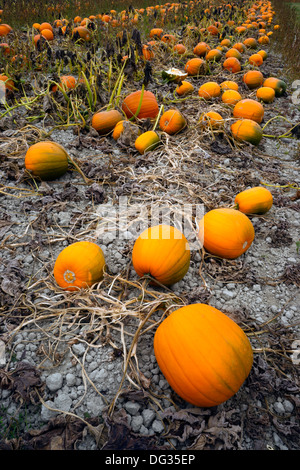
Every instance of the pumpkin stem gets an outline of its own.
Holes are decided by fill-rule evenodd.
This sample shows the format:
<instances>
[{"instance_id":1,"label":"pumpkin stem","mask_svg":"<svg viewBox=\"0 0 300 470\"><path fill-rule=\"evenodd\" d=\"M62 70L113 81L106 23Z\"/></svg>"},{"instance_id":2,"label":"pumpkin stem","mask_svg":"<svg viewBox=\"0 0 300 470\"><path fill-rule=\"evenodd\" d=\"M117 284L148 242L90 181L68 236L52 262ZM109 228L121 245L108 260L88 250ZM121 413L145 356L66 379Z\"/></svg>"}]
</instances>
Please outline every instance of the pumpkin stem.
<instances>
[{"instance_id":1,"label":"pumpkin stem","mask_svg":"<svg viewBox=\"0 0 300 470\"><path fill-rule=\"evenodd\" d=\"M140 111L142 104L143 97L144 93L144 87L145 89L144 83L142 86L140 99L138 107L135 114L129 119L130 121L135 119L138 115Z\"/></svg>"},{"instance_id":2,"label":"pumpkin stem","mask_svg":"<svg viewBox=\"0 0 300 470\"><path fill-rule=\"evenodd\" d=\"M163 103L160 107L159 112L156 119L155 123L152 130L155 131L156 128L159 121L159 119L162 112L163 114L164 110L164 106Z\"/></svg>"}]
</instances>

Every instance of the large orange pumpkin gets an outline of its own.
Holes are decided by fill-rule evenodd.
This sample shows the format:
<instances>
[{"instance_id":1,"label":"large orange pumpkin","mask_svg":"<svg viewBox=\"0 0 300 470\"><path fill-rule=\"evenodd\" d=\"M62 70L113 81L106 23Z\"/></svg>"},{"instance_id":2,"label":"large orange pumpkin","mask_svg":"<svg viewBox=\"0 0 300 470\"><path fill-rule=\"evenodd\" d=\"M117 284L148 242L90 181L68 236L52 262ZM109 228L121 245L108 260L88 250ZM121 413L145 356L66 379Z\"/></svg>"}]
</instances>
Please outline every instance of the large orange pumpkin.
<instances>
[{"instance_id":1,"label":"large orange pumpkin","mask_svg":"<svg viewBox=\"0 0 300 470\"><path fill-rule=\"evenodd\" d=\"M203 42L199 42L195 47L194 46L193 53L199 57L204 57L209 50L211 49L209 45L207 43Z\"/></svg>"},{"instance_id":2,"label":"large orange pumpkin","mask_svg":"<svg viewBox=\"0 0 300 470\"><path fill-rule=\"evenodd\" d=\"M258 145L263 137L263 132L261 126L256 122L251 119L241 119L234 122L231 126L231 131L233 136L237 141L250 143L253 145Z\"/></svg>"},{"instance_id":3,"label":"large orange pumpkin","mask_svg":"<svg viewBox=\"0 0 300 470\"><path fill-rule=\"evenodd\" d=\"M257 89L256 96L258 99L259 100L264 102L265 103L271 103L274 101L275 97L275 91L273 88L269 87L262 86Z\"/></svg>"},{"instance_id":4,"label":"large orange pumpkin","mask_svg":"<svg viewBox=\"0 0 300 470\"><path fill-rule=\"evenodd\" d=\"M25 158L25 167L33 176L38 177L42 180L47 181L53 180L65 174L68 168L68 155L62 146L54 142L44 141L31 145L27 151Z\"/></svg>"},{"instance_id":5,"label":"large orange pumpkin","mask_svg":"<svg viewBox=\"0 0 300 470\"><path fill-rule=\"evenodd\" d=\"M246 335L239 325L219 310L208 305L199 303L185 306L173 311L158 327L154 336L154 351L159 368L174 391L184 400L198 407L209 407L216 406L226 401L236 394L243 384L251 371L253 360L253 353L251 345Z\"/></svg>"},{"instance_id":6,"label":"large orange pumpkin","mask_svg":"<svg viewBox=\"0 0 300 470\"><path fill-rule=\"evenodd\" d=\"M123 111L129 119L136 115L138 111L136 118L140 119L147 118L154 118L158 115L159 109L158 104L155 95L151 91L145 90L137 90L137 91L130 93L124 100L122 104L122 109Z\"/></svg>"},{"instance_id":7,"label":"large orange pumpkin","mask_svg":"<svg viewBox=\"0 0 300 470\"><path fill-rule=\"evenodd\" d=\"M262 105L257 101L249 98L245 98L247 99L240 100L235 106L233 110L233 116L237 118L251 119L259 124L262 122L264 115L264 109Z\"/></svg>"},{"instance_id":8,"label":"large orange pumpkin","mask_svg":"<svg viewBox=\"0 0 300 470\"><path fill-rule=\"evenodd\" d=\"M168 286L180 281L188 271L190 263L190 251L186 237L180 231L174 227L166 225L156 225L147 229L139 236L135 242L132 253L132 260L133 266L137 274L141 277L148 274L162 284Z\"/></svg>"},{"instance_id":9,"label":"large orange pumpkin","mask_svg":"<svg viewBox=\"0 0 300 470\"><path fill-rule=\"evenodd\" d=\"M169 109L163 113L159 121L159 126L162 131L168 133L166 134L172 135L176 134L185 128L187 123L185 118L181 112L175 109Z\"/></svg>"},{"instance_id":10,"label":"large orange pumpkin","mask_svg":"<svg viewBox=\"0 0 300 470\"><path fill-rule=\"evenodd\" d=\"M56 281L59 286L69 291L74 291L83 288L89 287L102 280L104 274L105 260L102 250L97 244L87 241L79 241L81 242L76 242L63 249L56 260L53 273Z\"/></svg>"},{"instance_id":11,"label":"large orange pumpkin","mask_svg":"<svg viewBox=\"0 0 300 470\"><path fill-rule=\"evenodd\" d=\"M123 116L122 115L118 110L112 110L114 109L111 110L101 111L94 114L92 118L91 124L94 129L101 135L103 135L107 134L113 130L115 126L119 121L123 120Z\"/></svg>"},{"instance_id":12,"label":"large orange pumpkin","mask_svg":"<svg viewBox=\"0 0 300 470\"><path fill-rule=\"evenodd\" d=\"M223 63L223 68L227 70L232 73L237 73L241 71L241 64L239 60L237 58L233 57L230 57L226 59L225 60Z\"/></svg>"},{"instance_id":13,"label":"large orange pumpkin","mask_svg":"<svg viewBox=\"0 0 300 470\"><path fill-rule=\"evenodd\" d=\"M249 218L241 212L230 208L218 208L208 211L199 222L199 231L198 233L200 241L208 252L219 257L229 259L234 259L240 256L248 250L252 243L255 235L254 228Z\"/></svg>"},{"instance_id":14,"label":"large orange pumpkin","mask_svg":"<svg viewBox=\"0 0 300 470\"><path fill-rule=\"evenodd\" d=\"M264 214L269 211L273 204L273 197L271 193L267 188L261 187L254 187L245 190L236 195L235 200L236 205L238 210L246 214Z\"/></svg>"}]
</instances>

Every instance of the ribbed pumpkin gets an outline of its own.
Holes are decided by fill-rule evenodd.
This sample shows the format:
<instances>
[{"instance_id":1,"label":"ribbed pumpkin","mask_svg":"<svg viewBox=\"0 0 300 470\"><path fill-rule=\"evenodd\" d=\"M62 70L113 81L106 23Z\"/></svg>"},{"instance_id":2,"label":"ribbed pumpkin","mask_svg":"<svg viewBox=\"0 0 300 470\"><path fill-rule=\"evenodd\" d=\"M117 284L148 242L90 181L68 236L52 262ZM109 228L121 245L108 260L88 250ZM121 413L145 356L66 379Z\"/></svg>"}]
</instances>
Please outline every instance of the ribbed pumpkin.
<instances>
[{"instance_id":1,"label":"ribbed pumpkin","mask_svg":"<svg viewBox=\"0 0 300 470\"><path fill-rule=\"evenodd\" d=\"M197 58L193 58L187 61L184 68L185 72L187 72L189 76L195 76L199 75L204 74L205 70L205 64L204 60L198 57Z\"/></svg>"},{"instance_id":2,"label":"ribbed pumpkin","mask_svg":"<svg viewBox=\"0 0 300 470\"><path fill-rule=\"evenodd\" d=\"M158 327L154 336L154 351L158 366L172 389L185 401L199 407L211 407L216 406L226 401L236 394L243 384L250 373L253 362L253 353L251 345L246 335L239 325L218 309L205 304L198 303L185 306L173 311Z\"/></svg>"},{"instance_id":3,"label":"ribbed pumpkin","mask_svg":"<svg viewBox=\"0 0 300 470\"><path fill-rule=\"evenodd\" d=\"M101 135L105 135L112 131L117 123L122 120L123 120L123 116L122 115L118 110L112 110L101 111L94 114L92 118L91 124L94 129Z\"/></svg>"},{"instance_id":4,"label":"ribbed pumpkin","mask_svg":"<svg viewBox=\"0 0 300 470\"><path fill-rule=\"evenodd\" d=\"M240 42L236 43L232 46L232 47L236 49L241 53L245 52L246 48L244 44Z\"/></svg>"},{"instance_id":5,"label":"ribbed pumpkin","mask_svg":"<svg viewBox=\"0 0 300 470\"><path fill-rule=\"evenodd\" d=\"M175 92L180 96L185 96L193 92L194 90L194 85L191 83L187 81L183 80L176 88Z\"/></svg>"},{"instance_id":6,"label":"ribbed pumpkin","mask_svg":"<svg viewBox=\"0 0 300 470\"><path fill-rule=\"evenodd\" d=\"M249 218L241 212L230 208L218 208L208 211L199 222L199 230L198 234L200 241L208 252L219 257L229 259L235 259L240 256L248 250L252 243L255 235L254 228Z\"/></svg>"},{"instance_id":7,"label":"ribbed pumpkin","mask_svg":"<svg viewBox=\"0 0 300 470\"><path fill-rule=\"evenodd\" d=\"M185 118L180 111L179 111L175 109L169 109L163 113L159 121L159 126L162 131L168 133L166 134L172 135L176 134L185 128L187 123Z\"/></svg>"},{"instance_id":8,"label":"ribbed pumpkin","mask_svg":"<svg viewBox=\"0 0 300 470\"><path fill-rule=\"evenodd\" d=\"M238 91L234 90L227 90L223 93L221 98L223 103L230 105L234 105L239 101L243 98L242 97Z\"/></svg>"},{"instance_id":9,"label":"ribbed pumpkin","mask_svg":"<svg viewBox=\"0 0 300 470\"><path fill-rule=\"evenodd\" d=\"M247 86L250 89L254 89L259 87L262 86L264 79L264 78L261 72L257 70L249 70L249 71L245 73L243 77L243 81Z\"/></svg>"},{"instance_id":10,"label":"ribbed pumpkin","mask_svg":"<svg viewBox=\"0 0 300 470\"><path fill-rule=\"evenodd\" d=\"M211 82L206 82L200 86L199 90L198 91L198 95L206 100L209 100L213 98L219 97L221 94L221 89L218 83L213 81L209 81Z\"/></svg>"},{"instance_id":11,"label":"ribbed pumpkin","mask_svg":"<svg viewBox=\"0 0 300 470\"><path fill-rule=\"evenodd\" d=\"M139 135L135 141L135 145L136 151L137 149L140 154L143 154L148 151L154 150L160 143L160 137L155 131L151 130L143 133Z\"/></svg>"},{"instance_id":12,"label":"ribbed pumpkin","mask_svg":"<svg viewBox=\"0 0 300 470\"><path fill-rule=\"evenodd\" d=\"M151 29L151 30L149 34L150 38L156 38L154 37L161 38L163 34L163 29L159 28L155 28Z\"/></svg>"},{"instance_id":13,"label":"ribbed pumpkin","mask_svg":"<svg viewBox=\"0 0 300 470\"><path fill-rule=\"evenodd\" d=\"M226 59L225 60L223 63L223 68L227 70L232 73L239 73L237 72L241 71L241 66L240 62L237 58L233 57L230 57Z\"/></svg>"},{"instance_id":14,"label":"ribbed pumpkin","mask_svg":"<svg viewBox=\"0 0 300 470\"><path fill-rule=\"evenodd\" d=\"M273 197L271 193L267 188L261 187L254 187L245 190L236 195L234 203L235 202L238 210L246 214L264 214L269 211L273 204Z\"/></svg>"},{"instance_id":15,"label":"ribbed pumpkin","mask_svg":"<svg viewBox=\"0 0 300 470\"><path fill-rule=\"evenodd\" d=\"M232 57L238 58L236 59L240 60L242 59L242 55L239 51L239 50L235 48L232 48L228 50L225 54L226 59L227 58Z\"/></svg>"},{"instance_id":16,"label":"ribbed pumpkin","mask_svg":"<svg viewBox=\"0 0 300 470\"><path fill-rule=\"evenodd\" d=\"M233 81L229 80L225 80L220 84L221 90L222 92L228 90L233 90L238 91L239 87L237 83Z\"/></svg>"},{"instance_id":17,"label":"ribbed pumpkin","mask_svg":"<svg viewBox=\"0 0 300 470\"><path fill-rule=\"evenodd\" d=\"M48 141L43 141L32 145L27 151L25 158L25 168L34 176L39 178L44 181L49 181L54 180L65 174L68 169L68 155L62 146L54 142Z\"/></svg>"},{"instance_id":18,"label":"ribbed pumpkin","mask_svg":"<svg viewBox=\"0 0 300 470\"><path fill-rule=\"evenodd\" d=\"M266 87L270 87L274 89L275 91L275 96L278 97L282 96L285 92L287 88L287 86L286 82L278 78L274 77L269 77L263 82L263 86Z\"/></svg>"},{"instance_id":19,"label":"ribbed pumpkin","mask_svg":"<svg viewBox=\"0 0 300 470\"><path fill-rule=\"evenodd\" d=\"M212 50L208 51L205 57L206 61L213 61L218 62L220 61L222 57L222 53L219 49L215 48L216 49L210 49Z\"/></svg>"},{"instance_id":20,"label":"ribbed pumpkin","mask_svg":"<svg viewBox=\"0 0 300 470\"><path fill-rule=\"evenodd\" d=\"M105 260L102 250L97 244L87 241L79 241L68 246L61 251L56 260L53 273L56 281L59 286L66 290L71 291L89 287L102 280L104 274Z\"/></svg>"},{"instance_id":21,"label":"ribbed pumpkin","mask_svg":"<svg viewBox=\"0 0 300 470\"><path fill-rule=\"evenodd\" d=\"M262 55L257 53L258 54L252 54L248 59L250 64L256 66L260 67L263 63L263 59Z\"/></svg>"},{"instance_id":22,"label":"ribbed pumpkin","mask_svg":"<svg viewBox=\"0 0 300 470\"><path fill-rule=\"evenodd\" d=\"M175 46L174 44L173 51L176 53L181 55L185 53L186 52L186 48L183 44L179 43L178 42Z\"/></svg>"},{"instance_id":23,"label":"ribbed pumpkin","mask_svg":"<svg viewBox=\"0 0 300 470\"><path fill-rule=\"evenodd\" d=\"M179 230L174 227L166 225L156 225L147 229L139 236L135 242L132 253L132 260L133 266L137 274L141 277L148 274L162 284L168 286L180 281L188 271L190 263L190 249L186 238Z\"/></svg>"},{"instance_id":24,"label":"ribbed pumpkin","mask_svg":"<svg viewBox=\"0 0 300 470\"><path fill-rule=\"evenodd\" d=\"M245 48L252 49L256 49L258 44L257 45L257 40L254 38L246 38L243 42L243 44L247 47Z\"/></svg>"},{"instance_id":25,"label":"ribbed pumpkin","mask_svg":"<svg viewBox=\"0 0 300 470\"><path fill-rule=\"evenodd\" d=\"M211 48L210 47L207 43L203 42L199 42L195 47L193 50L193 53L199 57L204 57Z\"/></svg>"},{"instance_id":26,"label":"ribbed pumpkin","mask_svg":"<svg viewBox=\"0 0 300 470\"><path fill-rule=\"evenodd\" d=\"M245 98L247 99L240 100L235 106L233 110L233 117L238 118L251 119L259 124L262 122L264 115L264 109L262 105L257 101L249 98Z\"/></svg>"},{"instance_id":27,"label":"ribbed pumpkin","mask_svg":"<svg viewBox=\"0 0 300 470\"><path fill-rule=\"evenodd\" d=\"M250 143L254 145L258 145L263 137L263 132L261 126L256 122L250 119L242 119L238 120L231 125L231 131L234 138L235 139L240 142L246 142Z\"/></svg>"},{"instance_id":28,"label":"ribbed pumpkin","mask_svg":"<svg viewBox=\"0 0 300 470\"><path fill-rule=\"evenodd\" d=\"M123 100L122 109L125 114L129 119L136 115L137 112L140 106L140 109L137 116L138 119L149 118L155 118L159 111L158 104L155 95L151 92L147 90L138 90L131 93ZM141 107L140 105L141 101Z\"/></svg>"},{"instance_id":29,"label":"ribbed pumpkin","mask_svg":"<svg viewBox=\"0 0 300 470\"><path fill-rule=\"evenodd\" d=\"M274 101L275 97L275 91L273 88L264 86L257 89L256 96L257 98L265 103L271 103Z\"/></svg>"},{"instance_id":30,"label":"ribbed pumpkin","mask_svg":"<svg viewBox=\"0 0 300 470\"><path fill-rule=\"evenodd\" d=\"M87 42L91 40L91 33L89 29L84 26L79 26L73 29L73 37L77 37L82 40Z\"/></svg>"}]
</instances>

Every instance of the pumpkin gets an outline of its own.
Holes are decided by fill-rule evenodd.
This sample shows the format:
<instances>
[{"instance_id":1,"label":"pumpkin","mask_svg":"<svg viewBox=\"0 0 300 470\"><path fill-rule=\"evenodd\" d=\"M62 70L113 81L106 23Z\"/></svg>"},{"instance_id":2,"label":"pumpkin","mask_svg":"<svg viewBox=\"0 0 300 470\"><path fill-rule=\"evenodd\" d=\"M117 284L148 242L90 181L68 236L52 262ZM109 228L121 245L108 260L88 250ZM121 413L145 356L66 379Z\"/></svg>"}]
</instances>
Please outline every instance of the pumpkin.
<instances>
[{"instance_id":1,"label":"pumpkin","mask_svg":"<svg viewBox=\"0 0 300 470\"><path fill-rule=\"evenodd\" d=\"M262 60L266 60L268 56L267 52L265 50L261 50L256 53L262 56L261 57L264 59Z\"/></svg>"},{"instance_id":2,"label":"pumpkin","mask_svg":"<svg viewBox=\"0 0 300 470\"><path fill-rule=\"evenodd\" d=\"M262 127L256 122L250 119L242 119L238 120L231 125L231 131L233 136L237 141L250 143L254 145L258 145L263 137Z\"/></svg>"},{"instance_id":3,"label":"pumpkin","mask_svg":"<svg viewBox=\"0 0 300 470\"><path fill-rule=\"evenodd\" d=\"M274 101L275 97L275 91L273 88L264 86L257 89L256 96L257 98L265 103L271 103Z\"/></svg>"},{"instance_id":4,"label":"pumpkin","mask_svg":"<svg viewBox=\"0 0 300 470\"><path fill-rule=\"evenodd\" d=\"M150 61L155 57L154 51L153 51L151 46L147 45L143 45L142 50L142 54L145 60Z\"/></svg>"},{"instance_id":5,"label":"pumpkin","mask_svg":"<svg viewBox=\"0 0 300 470\"><path fill-rule=\"evenodd\" d=\"M278 97L282 96L285 92L287 88L287 84L282 80L278 78L274 77L269 77L263 82L263 86L265 87L269 87L273 88L275 92L275 96Z\"/></svg>"},{"instance_id":6,"label":"pumpkin","mask_svg":"<svg viewBox=\"0 0 300 470\"><path fill-rule=\"evenodd\" d=\"M161 37L161 41L168 44L173 43L177 42L176 41L176 37L174 35L170 34L165 34Z\"/></svg>"},{"instance_id":7,"label":"pumpkin","mask_svg":"<svg viewBox=\"0 0 300 470\"><path fill-rule=\"evenodd\" d=\"M262 65L263 63L263 58L261 54L255 53L257 54L252 54L248 59L250 64L258 67Z\"/></svg>"},{"instance_id":8,"label":"pumpkin","mask_svg":"<svg viewBox=\"0 0 300 470\"><path fill-rule=\"evenodd\" d=\"M105 259L101 248L95 243L87 241L80 241L72 244L63 249L58 256L55 262L53 273L56 281L59 286L68 291L74 291L83 288L87 288L101 281L104 275Z\"/></svg>"},{"instance_id":9,"label":"pumpkin","mask_svg":"<svg viewBox=\"0 0 300 470\"><path fill-rule=\"evenodd\" d=\"M130 121L128 120L122 120L118 121L113 130L113 131L112 135L113 139L117 141L123 134L124 133L129 133L131 137L135 140L141 132L138 126Z\"/></svg>"},{"instance_id":10,"label":"pumpkin","mask_svg":"<svg viewBox=\"0 0 300 470\"><path fill-rule=\"evenodd\" d=\"M218 28L214 25L211 25L207 27L207 30L211 35L216 36L220 33L219 32Z\"/></svg>"},{"instance_id":11,"label":"pumpkin","mask_svg":"<svg viewBox=\"0 0 300 470\"><path fill-rule=\"evenodd\" d=\"M261 187L254 187L245 190L237 194L234 201L236 205L238 210L246 214L264 214L269 211L273 204L273 197L271 193L267 188Z\"/></svg>"},{"instance_id":12,"label":"pumpkin","mask_svg":"<svg viewBox=\"0 0 300 470\"><path fill-rule=\"evenodd\" d=\"M51 24L47 22L44 22L40 24L40 26L39 30L41 31L47 29L51 31L53 31L52 25Z\"/></svg>"},{"instance_id":13,"label":"pumpkin","mask_svg":"<svg viewBox=\"0 0 300 470\"><path fill-rule=\"evenodd\" d=\"M238 58L236 59L240 60L242 59L242 55L237 48L233 48L232 46L232 48L228 50L225 54L226 59L227 58L232 57Z\"/></svg>"},{"instance_id":14,"label":"pumpkin","mask_svg":"<svg viewBox=\"0 0 300 470\"><path fill-rule=\"evenodd\" d=\"M0 37L3 37L8 35L12 30L12 29L9 25L5 24L0 24Z\"/></svg>"},{"instance_id":15,"label":"pumpkin","mask_svg":"<svg viewBox=\"0 0 300 470\"><path fill-rule=\"evenodd\" d=\"M40 35L46 39L48 41L52 41L54 39L54 35L52 31L53 30L47 29L41 29L40 31Z\"/></svg>"},{"instance_id":16,"label":"pumpkin","mask_svg":"<svg viewBox=\"0 0 300 470\"><path fill-rule=\"evenodd\" d=\"M194 90L194 85L191 83L187 81L183 80L176 88L175 92L180 96L185 96L193 92Z\"/></svg>"},{"instance_id":17,"label":"pumpkin","mask_svg":"<svg viewBox=\"0 0 300 470\"><path fill-rule=\"evenodd\" d=\"M84 26L79 26L73 29L73 37L75 38L77 37L82 40L87 42L90 41L91 37L91 33L89 29Z\"/></svg>"},{"instance_id":18,"label":"pumpkin","mask_svg":"<svg viewBox=\"0 0 300 470\"><path fill-rule=\"evenodd\" d=\"M8 78L8 76L4 75L0 75L0 81L3 82L4 82L5 88L7 90L12 91L16 89L15 86L14 82L13 80Z\"/></svg>"},{"instance_id":19,"label":"pumpkin","mask_svg":"<svg viewBox=\"0 0 300 470\"><path fill-rule=\"evenodd\" d=\"M205 57L207 53L211 48L210 47L207 43L203 42L199 42L195 47L194 46L193 53L199 57Z\"/></svg>"},{"instance_id":20,"label":"pumpkin","mask_svg":"<svg viewBox=\"0 0 300 470\"><path fill-rule=\"evenodd\" d=\"M198 95L206 100L209 100L213 98L219 97L221 93L221 89L218 83L213 81L209 82L207 82L201 85L198 91Z\"/></svg>"},{"instance_id":21,"label":"pumpkin","mask_svg":"<svg viewBox=\"0 0 300 470\"><path fill-rule=\"evenodd\" d=\"M151 92L147 90L137 90L137 91L130 93L124 100L122 104L122 109L125 114L129 119L134 116L139 119L148 118L155 118L159 111L158 104L155 95ZM137 116L135 116L138 110L139 109Z\"/></svg>"},{"instance_id":22,"label":"pumpkin","mask_svg":"<svg viewBox=\"0 0 300 470\"><path fill-rule=\"evenodd\" d=\"M184 68L185 72L187 72L189 76L196 76L204 73L205 71L205 64L204 60L199 57L195 58L193 58L187 61Z\"/></svg>"},{"instance_id":23,"label":"pumpkin","mask_svg":"<svg viewBox=\"0 0 300 470\"><path fill-rule=\"evenodd\" d=\"M62 89L67 90L74 89L76 86L76 79L74 76L68 75L63 75L65 76L61 76L60 83L60 85Z\"/></svg>"},{"instance_id":24,"label":"pumpkin","mask_svg":"<svg viewBox=\"0 0 300 470\"><path fill-rule=\"evenodd\" d=\"M257 47L257 40L254 38L246 38L243 42L243 44L247 47L245 48L252 49L256 49Z\"/></svg>"},{"instance_id":25,"label":"pumpkin","mask_svg":"<svg viewBox=\"0 0 300 470\"><path fill-rule=\"evenodd\" d=\"M207 52L206 57L205 56L206 61L214 61L219 62L221 60L222 56L222 52L218 49L211 49L211 50Z\"/></svg>"},{"instance_id":26,"label":"pumpkin","mask_svg":"<svg viewBox=\"0 0 300 470\"><path fill-rule=\"evenodd\" d=\"M242 97L238 91L234 90L227 90L223 93L221 98L223 103L230 105L234 105L239 101L243 98Z\"/></svg>"},{"instance_id":27,"label":"pumpkin","mask_svg":"<svg viewBox=\"0 0 300 470\"><path fill-rule=\"evenodd\" d=\"M231 259L235 259L240 256L248 250L252 243L255 235L254 228L249 218L241 212L230 208L217 208L209 211L203 216L199 223L199 227L198 236L205 250L214 255L222 258Z\"/></svg>"},{"instance_id":28,"label":"pumpkin","mask_svg":"<svg viewBox=\"0 0 300 470\"><path fill-rule=\"evenodd\" d=\"M232 47L236 49L241 53L245 52L246 48L246 47L243 43L239 42L237 43L235 43Z\"/></svg>"},{"instance_id":29,"label":"pumpkin","mask_svg":"<svg viewBox=\"0 0 300 470\"><path fill-rule=\"evenodd\" d=\"M159 325L154 336L154 352L159 368L172 389L185 401L199 407L211 407L216 406L226 401L236 394L243 384L250 373L253 363L253 351L247 336L237 323L228 316L219 310L206 304L197 303L184 306L172 312Z\"/></svg>"},{"instance_id":30,"label":"pumpkin","mask_svg":"<svg viewBox=\"0 0 300 470\"><path fill-rule=\"evenodd\" d=\"M217 128L223 125L224 124L224 120L221 115L217 112L213 111L209 111L202 116L200 120L201 124L203 124L207 125L207 124L211 125L212 128Z\"/></svg>"},{"instance_id":31,"label":"pumpkin","mask_svg":"<svg viewBox=\"0 0 300 470\"><path fill-rule=\"evenodd\" d=\"M68 169L68 155L62 146L54 142L46 141L42 141L30 146L25 155L25 167L34 177L38 177L44 181L51 181L65 174Z\"/></svg>"},{"instance_id":32,"label":"pumpkin","mask_svg":"<svg viewBox=\"0 0 300 470\"><path fill-rule=\"evenodd\" d=\"M260 44L269 44L270 40L268 36L266 35L264 35L258 38L259 45Z\"/></svg>"},{"instance_id":33,"label":"pumpkin","mask_svg":"<svg viewBox=\"0 0 300 470\"><path fill-rule=\"evenodd\" d=\"M190 263L190 249L186 238L177 228L166 225L157 225L148 228L136 239L132 253L132 260L133 266L137 274L141 277L148 274L161 284L168 286L180 281L188 271Z\"/></svg>"},{"instance_id":34,"label":"pumpkin","mask_svg":"<svg viewBox=\"0 0 300 470\"><path fill-rule=\"evenodd\" d=\"M179 43L177 44L173 47L173 51L176 53L180 54L181 55L185 53L186 52L186 48L183 44Z\"/></svg>"},{"instance_id":35,"label":"pumpkin","mask_svg":"<svg viewBox=\"0 0 300 470\"><path fill-rule=\"evenodd\" d=\"M233 90L238 91L239 87L237 83L233 81L229 80L225 80L220 84L221 90L222 92L226 90Z\"/></svg>"},{"instance_id":36,"label":"pumpkin","mask_svg":"<svg viewBox=\"0 0 300 470\"><path fill-rule=\"evenodd\" d=\"M233 57L230 57L226 59L225 60L223 63L223 68L227 70L232 73L239 73L237 72L241 71L241 66L240 62L237 58Z\"/></svg>"},{"instance_id":37,"label":"pumpkin","mask_svg":"<svg viewBox=\"0 0 300 470\"><path fill-rule=\"evenodd\" d=\"M150 130L143 133L138 136L135 141L135 146L136 150L138 150L140 154L143 154L148 151L154 150L160 143L160 138L158 134L154 131Z\"/></svg>"},{"instance_id":38,"label":"pumpkin","mask_svg":"<svg viewBox=\"0 0 300 470\"><path fill-rule=\"evenodd\" d=\"M222 46L229 47L231 46L231 42L230 39L226 38L224 39L220 42L221 47Z\"/></svg>"},{"instance_id":39,"label":"pumpkin","mask_svg":"<svg viewBox=\"0 0 300 470\"><path fill-rule=\"evenodd\" d=\"M240 118L249 119L255 121L259 124L262 122L264 115L264 109L261 103L255 100L249 98L245 98L247 99L240 100L235 106L233 110L233 116L236 118Z\"/></svg>"},{"instance_id":40,"label":"pumpkin","mask_svg":"<svg viewBox=\"0 0 300 470\"><path fill-rule=\"evenodd\" d=\"M150 38L154 38L156 37L160 39L162 37L163 33L163 29L159 28L155 28L151 29L151 30L149 34Z\"/></svg>"},{"instance_id":41,"label":"pumpkin","mask_svg":"<svg viewBox=\"0 0 300 470\"><path fill-rule=\"evenodd\" d=\"M101 135L103 135L107 134L113 130L115 126L119 121L123 120L123 116L122 115L118 110L112 110L114 109L110 110L107 110L98 112L93 115L91 123L92 127Z\"/></svg>"},{"instance_id":42,"label":"pumpkin","mask_svg":"<svg viewBox=\"0 0 300 470\"><path fill-rule=\"evenodd\" d=\"M259 87L263 84L264 78L261 72L257 70L249 70L249 71L245 73L243 77L243 81L247 86L250 89L254 89Z\"/></svg>"},{"instance_id":43,"label":"pumpkin","mask_svg":"<svg viewBox=\"0 0 300 470\"><path fill-rule=\"evenodd\" d=\"M159 126L162 131L165 132L170 135L176 134L185 128L187 123L185 118L180 111L179 111L175 109L169 109L163 113L159 121Z\"/></svg>"}]
</instances>

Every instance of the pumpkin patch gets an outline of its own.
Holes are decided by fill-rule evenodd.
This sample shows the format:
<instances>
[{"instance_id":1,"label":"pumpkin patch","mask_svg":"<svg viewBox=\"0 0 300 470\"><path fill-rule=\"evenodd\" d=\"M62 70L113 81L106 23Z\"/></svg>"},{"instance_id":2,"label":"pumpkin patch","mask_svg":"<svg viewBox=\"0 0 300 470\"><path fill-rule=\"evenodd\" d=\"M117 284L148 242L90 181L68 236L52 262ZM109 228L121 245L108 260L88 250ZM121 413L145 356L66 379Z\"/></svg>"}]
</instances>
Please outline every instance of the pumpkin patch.
<instances>
[{"instance_id":1,"label":"pumpkin patch","mask_svg":"<svg viewBox=\"0 0 300 470\"><path fill-rule=\"evenodd\" d=\"M46 448L88 446L96 436L83 440L75 415L98 428L104 408L107 427L101 435L101 447L227 450L273 446L294 449L297 445L296 409L299 393L295 372L293 340L297 337L299 190L297 176L299 121L296 57L291 54L295 42L284 43L287 35L299 36L291 21L287 29L281 11L292 7L267 0L223 1L194 0L178 3L152 4L148 1L107 3L94 1L54 2L32 0L16 13L17 2L4 2L0 17L0 193L1 199L0 338L0 382L20 394L20 413L30 398L55 408L54 429L67 409L73 424L70 439L44 441ZM33 448L40 444L34 432L11 439L11 413L1 416L0 446ZM38 405L37 428L51 410ZM26 387L18 387L18 367L25 367ZM63 380L59 390L50 390L58 368ZM16 394L5 394L4 405L8 410ZM47 386L42 388L34 371L35 364ZM264 398L268 413L263 413L260 397ZM282 46L282 62L275 51Z\"/></svg>"}]
</instances>

